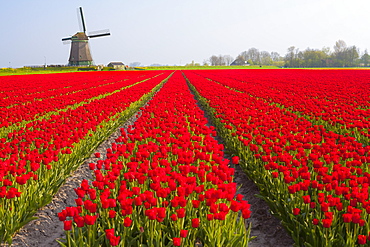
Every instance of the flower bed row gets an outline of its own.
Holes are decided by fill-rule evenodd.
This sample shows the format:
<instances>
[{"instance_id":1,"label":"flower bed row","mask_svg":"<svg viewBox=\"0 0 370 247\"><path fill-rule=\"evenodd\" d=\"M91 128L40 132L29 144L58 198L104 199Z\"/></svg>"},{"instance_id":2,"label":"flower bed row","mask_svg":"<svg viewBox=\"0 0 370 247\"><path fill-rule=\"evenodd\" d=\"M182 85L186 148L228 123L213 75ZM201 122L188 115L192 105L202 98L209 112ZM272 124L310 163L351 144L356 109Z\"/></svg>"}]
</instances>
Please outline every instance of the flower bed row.
<instances>
[{"instance_id":1,"label":"flower bed row","mask_svg":"<svg viewBox=\"0 0 370 247\"><path fill-rule=\"evenodd\" d=\"M236 195L237 186L233 181L234 170L228 166L230 161L223 158L223 147L212 137L216 135L214 128L208 126L203 113L197 106L180 72L175 73L142 111L137 121L126 130L121 129L121 135L107 152L107 157L89 165L94 174L94 180L90 183L85 180L75 191L78 196L75 207L68 207L59 214L60 220L64 222L64 229L66 233L66 239L62 246L192 246L196 243L205 246L248 246L250 230L246 225L245 219L250 217L249 205L240 195Z\"/></svg>"},{"instance_id":2,"label":"flower bed row","mask_svg":"<svg viewBox=\"0 0 370 247\"><path fill-rule=\"evenodd\" d=\"M296 114L305 118L313 123L322 125L326 128L335 132L351 136L368 146L370 142L370 95L368 90L370 74L369 70L275 70L253 71L237 70L232 72L225 70L220 70L216 71L204 71L200 74L205 77L237 90L265 100L270 104L274 104L283 108L287 108Z\"/></svg>"},{"instance_id":3,"label":"flower bed row","mask_svg":"<svg viewBox=\"0 0 370 247\"><path fill-rule=\"evenodd\" d=\"M33 219L33 215L37 209L48 203L69 174L73 171L94 151L96 147L116 129L123 122L138 110L160 87L165 79L169 76L171 72L166 72L161 75L131 87L127 90L122 90L102 98L93 100L74 109L70 109L51 116L47 119L36 120L29 123L24 127L9 133L7 138L0 138L0 242L6 242L11 243L13 234L25 224Z\"/></svg>"},{"instance_id":4,"label":"flower bed row","mask_svg":"<svg viewBox=\"0 0 370 247\"><path fill-rule=\"evenodd\" d=\"M121 80L126 80L135 77L147 76L150 73L115 72L106 72L72 73L50 74L42 74L14 76L5 76L0 78L2 87L0 94L0 107L8 107L13 105L22 104L26 102L31 102L37 99L42 99L55 96L68 94L74 91L84 90L92 87L106 85L112 83L116 83ZM124 77L122 77L122 73L124 73ZM151 73L154 75L158 73Z\"/></svg>"},{"instance_id":5,"label":"flower bed row","mask_svg":"<svg viewBox=\"0 0 370 247\"><path fill-rule=\"evenodd\" d=\"M298 246L355 246L369 244L370 240L369 228L370 212L369 189L370 175L369 171L370 155L370 147L356 141L353 137L343 136L327 130L321 125L315 125L287 110L268 104L264 99L260 99L243 92L236 91L204 78L201 71L193 72L184 72L194 92L212 115L219 133L227 142L228 147L241 157L241 165L245 170L247 174L259 187L261 195L267 202L272 210L282 221L284 225Z\"/></svg>"},{"instance_id":6,"label":"flower bed row","mask_svg":"<svg viewBox=\"0 0 370 247\"><path fill-rule=\"evenodd\" d=\"M2 91L0 94L3 98L1 103L8 106L0 108L0 114L3 116L0 121L0 133L6 128L15 124L19 125L33 120L51 112L55 113L60 110L78 104L102 95L109 94L118 90L126 89L126 87L158 75L158 73L145 73L143 78L143 73L131 73L125 74L121 73L117 73L113 76L104 72L95 73L91 74L87 74L75 73L77 78L71 82L69 76L64 77L67 74L58 74L59 80L49 82L49 86L45 92L36 94L23 92L23 90L6 92ZM34 81L34 87L38 89L37 77L33 75ZM5 79L10 77L0 77L0 83L6 83ZM66 83L68 86L58 90L54 90L50 89L51 85L55 89L65 86ZM44 75L38 75L46 80L49 78ZM83 80L77 80L83 76L87 77ZM102 75L105 75L106 80L103 80ZM52 78L57 79L54 74ZM85 82L89 79L89 83ZM99 77L101 80L97 80Z\"/></svg>"}]
</instances>

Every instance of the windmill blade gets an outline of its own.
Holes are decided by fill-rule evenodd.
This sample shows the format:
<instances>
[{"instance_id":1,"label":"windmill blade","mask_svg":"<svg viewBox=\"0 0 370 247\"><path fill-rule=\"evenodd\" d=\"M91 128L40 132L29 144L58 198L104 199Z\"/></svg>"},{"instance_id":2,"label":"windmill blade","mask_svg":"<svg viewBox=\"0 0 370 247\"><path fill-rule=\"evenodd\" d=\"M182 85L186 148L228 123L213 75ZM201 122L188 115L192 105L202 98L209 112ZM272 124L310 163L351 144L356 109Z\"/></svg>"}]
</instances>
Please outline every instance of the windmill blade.
<instances>
[{"instance_id":1,"label":"windmill blade","mask_svg":"<svg viewBox=\"0 0 370 247\"><path fill-rule=\"evenodd\" d=\"M67 37L69 38L62 38L62 41L67 41L72 39L72 37Z\"/></svg>"},{"instance_id":2,"label":"windmill blade","mask_svg":"<svg viewBox=\"0 0 370 247\"><path fill-rule=\"evenodd\" d=\"M80 31L83 30L82 19L81 18L80 9L78 8L76 8L76 14L79 26L79 29Z\"/></svg>"},{"instance_id":3,"label":"windmill blade","mask_svg":"<svg viewBox=\"0 0 370 247\"><path fill-rule=\"evenodd\" d=\"M90 38L100 37L104 36L108 36L111 34L109 33L102 33L104 34L99 34L88 36Z\"/></svg>"},{"instance_id":4,"label":"windmill blade","mask_svg":"<svg viewBox=\"0 0 370 247\"><path fill-rule=\"evenodd\" d=\"M78 16L79 24L82 25L82 30L85 34L86 30L86 27L83 13L82 8L83 7L79 7L78 12Z\"/></svg>"},{"instance_id":5,"label":"windmill blade","mask_svg":"<svg viewBox=\"0 0 370 247\"><path fill-rule=\"evenodd\" d=\"M97 37L108 36L110 35L110 33L109 29L103 29L105 30L101 30L92 32L89 33L88 37L91 38Z\"/></svg>"}]
</instances>

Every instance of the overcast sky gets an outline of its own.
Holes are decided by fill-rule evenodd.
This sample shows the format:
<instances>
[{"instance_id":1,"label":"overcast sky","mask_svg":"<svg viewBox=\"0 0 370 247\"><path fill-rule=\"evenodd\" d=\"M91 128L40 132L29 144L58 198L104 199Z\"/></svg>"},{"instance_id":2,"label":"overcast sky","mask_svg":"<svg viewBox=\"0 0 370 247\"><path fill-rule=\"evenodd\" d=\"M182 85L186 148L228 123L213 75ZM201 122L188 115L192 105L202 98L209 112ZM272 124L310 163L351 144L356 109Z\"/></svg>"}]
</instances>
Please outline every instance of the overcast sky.
<instances>
[{"instance_id":1,"label":"overcast sky","mask_svg":"<svg viewBox=\"0 0 370 247\"><path fill-rule=\"evenodd\" d=\"M330 47L332 51L335 42L340 39L345 41L348 46L355 45L362 51L370 47L370 0L190 0L65 0L61 1L49 0L14 0L10 1L0 0L0 67L20 67L31 65L56 64L68 64L70 45L64 45L61 39L74 34L80 30L77 17L77 8L82 5L88 32L110 28L111 36L89 39L90 46L95 64L106 64L112 61L121 61L127 64L138 61L143 65L157 64L172 65L183 65L192 61L201 63L213 55L230 55L235 58L239 53L253 47L261 51L276 52L285 55L288 47L293 46L300 49Z\"/></svg>"}]
</instances>

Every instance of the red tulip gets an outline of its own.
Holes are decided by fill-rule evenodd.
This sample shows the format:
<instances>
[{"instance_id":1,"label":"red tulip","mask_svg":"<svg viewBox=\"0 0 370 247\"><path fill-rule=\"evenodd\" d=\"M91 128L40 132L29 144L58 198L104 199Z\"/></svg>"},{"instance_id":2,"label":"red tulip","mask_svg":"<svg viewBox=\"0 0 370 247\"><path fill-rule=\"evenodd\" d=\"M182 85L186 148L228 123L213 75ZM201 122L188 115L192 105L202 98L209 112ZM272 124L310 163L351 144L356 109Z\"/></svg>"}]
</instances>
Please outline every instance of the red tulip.
<instances>
[{"instance_id":1,"label":"red tulip","mask_svg":"<svg viewBox=\"0 0 370 247\"><path fill-rule=\"evenodd\" d=\"M239 164L239 157L237 156L233 156L232 159L232 163L235 165Z\"/></svg>"},{"instance_id":2,"label":"red tulip","mask_svg":"<svg viewBox=\"0 0 370 247\"><path fill-rule=\"evenodd\" d=\"M130 227L132 223L132 220L128 217L127 216L124 220L124 226L126 227Z\"/></svg>"},{"instance_id":3,"label":"red tulip","mask_svg":"<svg viewBox=\"0 0 370 247\"><path fill-rule=\"evenodd\" d=\"M180 237L185 238L188 236L188 230L180 230Z\"/></svg>"},{"instance_id":4,"label":"red tulip","mask_svg":"<svg viewBox=\"0 0 370 247\"><path fill-rule=\"evenodd\" d=\"M176 246L181 246L181 238L175 237L173 239L173 245Z\"/></svg>"},{"instance_id":5,"label":"red tulip","mask_svg":"<svg viewBox=\"0 0 370 247\"><path fill-rule=\"evenodd\" d=\"M110 244L111 246L115 246L119 245L120 239L122 237L118 236L111 236L109 239Z\"/></svg>"},{"instance_id":6,"label":"red tulip","mask_svg":"<svg viewBox=\"0 0 370 247\"><path fill-rule=\"evenodd\" d=\"M84 223L87 225L94 225L96 220L98 216L96 215L93 216L89 215L85 215L84 218Z\"/></svg>"},{"instance_id":7,"label":"red tulip","mask_svg":"<svg viewBox=\"0 0 370 247\"><path fill-rule=\"evenodd\" d=\"M363 245L365 245L367 241L367 236L363 235L358 235L358 242L357 240L358 244Z\"/></svg>"},{"instance_id":8,"label":"red tulip","mask_svg":"<svg viewBox=\"0 0 370 247\"><path fill-rule=\"evenodd\" d=\"M294 216L299 215L300 211L300 209L298 208L294 208L293 211L293 215L296 215Z\"/></svg>"},{"instance_id":9,"label":"red tulip","mask_svg":"<svg viewBox=\"0 0 370 247\"><path fill-rule=\"evenodd\" d=\"M316 218L315 217L312 221L313 226L314 225L318 225L319 224L319 220Z\"/></svg>"},{"instance_id":10,"label":"red tulip","mask_svg":"<svg viewBox=\"0 0 370 247\"><path fill-rule=\"evenodd\" d=\"M200 224L200 222L199 218L196 218L192 219L192 227L194 228L198 228Z\"/></svg>"},{"instance_id":11,"label":"red tulip","mask_svg":"<svg viewBox=\"0 0 370 247\"><path fill-rule=\"evenodd\" d=\"M64 230L67 231L71 230L72 228L72 220L67 220L69 221L65 221L63 222L64 226Z\"/></svg>"},{"instance_id":12,"label":"red tulip","mask_svg":"<svg viewBox=\"0 0 370 247\"><path fill-rule=\"evenodd\" d=\"M332 219L322 219L322 223L324 228L330 228L330 227L332 223Z\"/></svg>"},{"instance_id":13,"label":"red tulip","mask_svg":"<svg viewBox=\"0 0 370 247\"><path fill-rule=\"evenodd\" d=\"M85 221L84 217L79 216L75 216L77 217L74 217L74 221L77 225L77 227L83 227L85 225Z\"/></svg>"}]
</instances>

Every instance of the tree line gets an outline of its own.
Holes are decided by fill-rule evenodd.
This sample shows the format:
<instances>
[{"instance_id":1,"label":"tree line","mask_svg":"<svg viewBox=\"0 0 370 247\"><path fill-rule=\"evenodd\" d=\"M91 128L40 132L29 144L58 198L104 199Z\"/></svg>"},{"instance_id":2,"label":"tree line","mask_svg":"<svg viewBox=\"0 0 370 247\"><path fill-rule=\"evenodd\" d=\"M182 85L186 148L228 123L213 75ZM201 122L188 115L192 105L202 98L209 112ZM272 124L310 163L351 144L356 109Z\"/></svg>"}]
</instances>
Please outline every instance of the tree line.
<instances>
[{"instance_id":1,"label":"tree line","mask_svg":"<svg viewBox=\"0 0 370 247\"><path fill-rule=\"evenodd\" d=\"M252 48L242 52L234 59L229 55L212 55L208 60L203 63L205 65L217 66L224 65L270 65L288 67L365 67L370 66L370 56L366 50L360 54L360 49L354 45L352 46L347 46L343 40L337 40L332 51L328 46L321 49L312 49L308 48L302 51L294 46L289 47L285 56L282 56L276 52L260 51L256 48Z\"/></svg>"}]
</instances>

